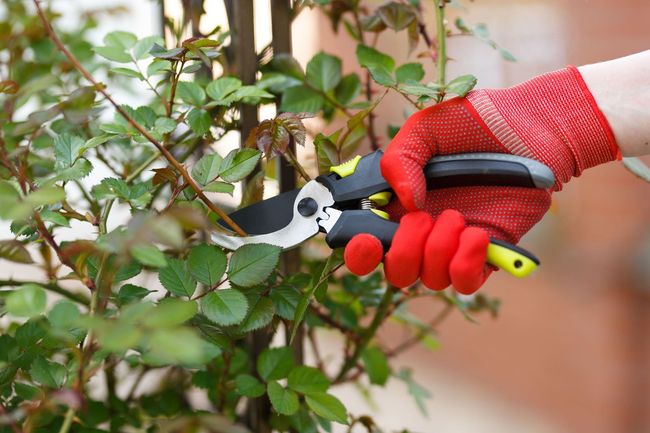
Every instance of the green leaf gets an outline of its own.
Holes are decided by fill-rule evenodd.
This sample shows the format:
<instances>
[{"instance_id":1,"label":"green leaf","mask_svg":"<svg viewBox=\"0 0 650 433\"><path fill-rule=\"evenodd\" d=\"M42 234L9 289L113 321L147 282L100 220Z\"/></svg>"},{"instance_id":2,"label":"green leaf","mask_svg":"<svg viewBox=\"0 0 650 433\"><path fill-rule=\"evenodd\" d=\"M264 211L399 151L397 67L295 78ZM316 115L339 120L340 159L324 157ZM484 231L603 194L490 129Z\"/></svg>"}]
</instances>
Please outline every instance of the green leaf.
<instances>
[{"instance_id":1,"label":"green leaf","mask_svg":"<svg viewBox=\"0 0 650 433\"><path fill-rule=\"evenodd\" d=\"M243 86L235 91L232 95L235 101L246 100L243 102L251 102L254 100L247 101L248 98L254 98L255 101L258 98L273 98L273 95L258 87L253 85L249 85L247 86Z\"/></svg>"},{"instance_id":2,"label":"green leaf","mask_svg":"<svg viewBox=\"0 0 650 433\"><path fill-rule=\"evenodd\" d=\"M267 385L267 392L271 403L275 411L283 415L292 415L298 411L299 407L299 402L298 397L295 392L285 388L276 382L269 382Z\"/></svg>"},{"instance_id":3,"label":"green leaf","mask_svg":"<svg viewBox=\"0 0 650 433\"><path fill-rule=\"evenodd\" d=\"M320 417L343 424L348 424L348 416L344 405L333 395L325 393L313 393L306 396L306 402L310 409Z\"/></svg>"},{"instance_id":4,"label":"green leaf","mask_svg":"<svg viewBox=\"0 0 650 433\"><path fill-rule=\"evenodd\" d=\"M463 75L456 78L447 84L445 89L447 93L450 93L458 95L462 97L466 96L467 93L474 88L477 83L476 77L472 75Z\"/></svg>"},{"instance_id":5,"label":"green leaf","mask_svg":"<svg viewBox=\"0 0 650 433\"><path fill-rule=\"evenodd\" d=\"M256 378L248 374L241 374L235 377L235 385L237 393L243 396L250 397L254 398L262 396L265 392L265 388L263 384Z\"/></svg>"},{"instance_id":6,"label":"green leaf","mask_svg":"<svg viewBox=\"0 0 650 433\"><path fill-rule=\"evenodd\" d=\"M205 192L226 193L232 196L234 191L234 185L230 183L218 181L213 181L204 187L203 190Z\"/></svg>"},{"instance_id":7,"label":"green leaf","mask_svg":"<svg viewBox=\"0 0 650 433\"><path fill-rule=\"evenodd\" d=\"M220 169L220 175L222 179L228 182L235 182L244 178L253 171L262 154L258 150L252 149L233 149L223 160Z\"/></svg>"},{"instance_id":8,"label":"green leaf","mask_svg":"<svg viewBox=\"0 0 650 433\"><path fill-rule=\"evenodd\" d=\"M293 321L290 342L294 338L311 300L312 297L318 288L324 283L326 283L327 278L326 277L332 268L336 267L337 261L336 256L332 253L328 258L325 264L324 264L322 272L316 276L317 274L313 275L309 285L305 291L295 311L295 315Z\"/></svg>"},{"instance_id":9,"label":"green leaf","mask_svg":"<svg viewBox=\"0 0 650 433\"><path fill-rule=\"evenodd\" d=\"M205 92L202 87L198 84L194 82L190 82L182 81L177 84L176 94L180 99L188 104L196 106L201 106L206 98Z\"/></svg>"},{"instance_id":10,"label":"green leaf","mask_svg":"<svg viewBox=\"0 0 650 433\"><path fill-rule=\"evenodd\" d=\"M170 118L164 117L160 117L155 121L154 130L159 133L166 134L172 132L176 129L177 125L176 121Z\"/></svg>"},{"instance_id":11,"label":"green leaf","mask_svg":"<svg viewBox=\"0 0 650 433\"><path fill-rule=\"evenodd\" d=\"M202 185L205 185L216 178L219 174L222 163L222 159L220 155L216 153L211 153L203 156L192 168L192 176L196 181Z\"/></svg>"},{"instance_id":12,"label":"green leaf","mask_svg":"<svg viewBox=\"0 0 650 433\"><path fill-rule=\"evenodd\" d=\"M276 314L286 320L293 320L297 306L301 298L301 294L299 290L292 286L286 285L282 285L271 288L270 296L275 306Z\"/></svg>"},{"instance_id":13,"label":"green leaf","mask_svg":"<svg viewBox=\"0 0 650 433\"><path fill-rule=\"evenodd\" d=\"M306 366L298 366L289 373L288 378L288 387L298 392L305 394L319 393L326 392L330 385L330 383L325 374L318 369Z\"/></svg>"},{"instance_id":14,"label":"green leaf","mask_svg":"<svg viewBox=\"0 0 650 433\"><path fill-rule=\"evenodd\" d=\"M72 302L65 300L61 300L55 304L48 314L48 320L54 327L64 329L70 329L78 326L78 321L80 314L78 307Z\"/></svg>"},{"instance_id":15,"label":"green leaf","mask_svg":"<svg viewBox=\"0 0 650 433\"><path fill-rule=\"evenodd\" d=\"M213 350L214 346L201 339L194 330L186 327L181 327L177 328L155 330L149 340L148 350L149 360L154 364L166 364L170 365L179 364L186 366L198 366L216 356Z\"/></svg>"},{"instance_id":16,"label":"green leaf","mask_svg":"<svg viewBox=\"0 0 650 433\"><path fill-rule=\"evenodd\" d=\"M354 73L350 73L352 74L345 75L335 89L334 92L336 100L343 105L346 106L352 102L359 94L361 90L361 82L358 75Z\"/></svg>"},{"instance_id":17,"label":"green leaf","mask_svg":"<svg viewBox=\"0 0 650 433\"><path fill-rule=\"evenodd\" d=\"M248 303L247 299L239 290L233 289L225 289L223 290L217 290L209 293L202 299L201 306L203 312L206 317L213 322L219 325L226 326L240 324L246 316L248 309Z\"/></svg>"},{"instance_id":18,"label":"green leaf","mask_svg":"<svg viewBox=\"0 0 650 433\"><path fill-rule=\"evenodd\" d=\"M29 252L23 245L22 243L16 240L0 240L0 258L17 263L31 264L33 261ZM63 216L62 218L67 222Z\"/></svg>"},{"instance_id":19,"label":"green leaf","mask_svg":"<svg viewBox=\"0 0 650 433\"><path fill-rule=\"evenodd\" d=\"M31 317L39 315L44 312L46 305L46 293L43 287L35 284L25 284L9 294L6 299L6 308L10 315L21 317Z\"/></svg>"},{"instance_id":20,"label":"green leaf","mask_svg":"<svg viewBox=\"0 0 650 433\"><path fill-rule=\"evenodd\" d=\"M400 92L412 95L419 96L426 96L432 98L437 98L439 95L441 90L440 86L429 84L425 85L417 83L412 83L410 84L402 84L398 87Z\"/></svg>"},{"instance_id":21,"label":"green leaf","mask_svg":"<svg viewBox=\"0 0 650 433\"><path fill-rule=\"evenodd\" d=\"M248 315L241 324L238 330L243 333L247 333L264 327L270 323L275 313L275 306L270 298L260 296L256 301L250 303L250 309Z\"/></svg>"},{"instance_id":22,"label":"green leaf","mask_svg":"<svg viewBox=\"0 0 650 433\"><path fill-rule=\"evenodd\" d=\"M200 282L209 286L212 286L219 282L225 271L227 262L227 258L224 252L217 247L212 245L202 244L192 248L189 254L188 263L190 273Z\"/></svg>"},{"instance_id":23,"label":"green leaf","mask_svg":"<svg viewBox=\"0 0 650 433\"><path fill-rule=\"evenodd\" d=\"M138 39L133 33L122 31L114 31L109 33L104 37L103 42L108 46L114 47L118 47L122 49L127 50L134 46Z\"/></svg>"},{"instance_id":24,"label":"green leaf","mask_svg":"<svg viewBox=\"0 0 650 433\"><path fill-rule=\"evenodd\" d=\"M110 72L120 75L135 78L137 78L141 80L144 80L144 76L139 72L135 70L127 68L121 67L115 67L117 68L112 68L111 67Z\"/></svg>"},{"instance_id":25,"label":"green leaf","mask_svg":"<svg viewBox=\"0 0 650 433\"><path fill-rule=\"evenodd\" d=\"M142 300L146 296L150 293L154 292L143 287L131 284L125 284L119 289L117 297L121 305L122 304L127 304L133 302Z\"/></svg>"},{"instance_id":26,"label":"green leaf","mask_svg":"<svg viewBox=\"0 0 650 433\"><path fill-rule=\"evenodd\" d=\"M159 279L162 285L170 292L178 296L184 296L191 297L194 293L197 283L190 273L186 263L177 259L170 259L167 266L163 268L159 271Z\"/></svg>"},{"instance_id":27,"label":"green leaf","mask_svg":"<svg viewBox=\"0 0 650 433\"><path fill-rule=\"evenodd\" d=\"M403 30L411 24L416 18L416 14L412 5L392 1L383 5L377 9L378 14L383 22L390 28L397 31Z\"/></svg>"},{"instance_id":28,"label":"green leaf","mask_svg":"<svg viewBox=\"0 0 650 433\"><path fill-rule=\"evenodd\" d=\"M228 271L228 275L231 282L239 286L248 287L261 283L268 277L275 268L279 260L281 248L274 245L264 244L248 244L240 247L232 254L229 265Z\"/></svg>"},{"instance_id":29,"label":"green leaf","mask_svg":"<svg viewBox=\"0 0 650 433\"><path fill-rule=\"evenodd\" d=\"M323 52L320 52L309 61L306 68L306 80L311 86L323 91L326 92L335 88L339 83L341 79L341 60L337 57L329 55Z\"/></svg>"},{"instance_id":30,"label":"green leaf","mask_svg":"<svg viewBox=\"0 0 650 433\"><path fill-rule=\"evenodd\" d=\"M421 80L424 77L425 73L423 66L419 63L406 63L397 68L395 72L396 79L398 83L406 83L414 81L417 82Z\"/></svg>"},{"instance_id":31,"label":"green leaf","mask_svg":"<svg viewBox=\"0 0 650 433\"><path fill-rule=\"evenodd\" d=\"M391 86L397 83L392 76L395 66L395 62L393 58L370 47L360 44L359 44L356 51L357 59L360 65L367 68L376 82L385 86Z\"/></svg>"},{"instance_id":32,"label":"green leaf","mask_svg":"<svg viewBox=\"0 0 650 433\"><path fill-rule=\"evenodd\" d=\"M198 307L196 301L186 301L175 298L164 298L159 303L144 319L142 323L145 327L154 328L171 327L181 325L190 319L196 314Z\"/></svg>"},{"instance_id":33,"label":"green leaf","mask_svg":"<svg viewBox=\"0 0 650 433\"><path fill-rule=\"evenodd\" d=\"M82 155L85 149L85 141L79 137L68 134L61 134L55 138L53 143L56 162L55 168L60 169L71 167L76 160Z\"/></svg>"},{"instance_id":34,"label":"green leaf","mask_svg":"<svg viewBox=\"0 0 650 433\"><path fill-rule=\"evenodd\" d=\"M383 352L377 347L367 347L362 353L361 358L364 364L366 372L371 383L377 385L384 386L390 375L390 367L387 359Z\"/></svg>"},{"instance_id":35,"label":"green leaf","mask_svg":"<svg viewBox=\"0 0 650 433\"><path fill-rule=\"evenodd\" d=\"M283 93L280 110L286 112L301 113L299 112L316 113L323 109L324 101L323 96L314 90L304 86L295 86L289 88Z\"/></svg>"},{"instance_id":36,"label":"green leaf","mask_svg":"<svg viewBox=\"0 0 650 433\"><path fill-rule=\"evenodd\" d=\"M30 370L30 374L34 380L44 386L51 388L61 388L65 382L66 374L66 370L64 366L58 363L49 361L42 356L38 356L33 362Z\"/></svg>"},{"instance_id":37,"label":"green leaf","mask_svg":"<svg viewBox=\"0 0 650 433\"><path fill-rule=\"evenodd\" d=\"M141 60L146 58L150 56L150 52L154 45L155 44L164 45L164 41L162 37L158 36L149 36L144 38L137 41L134 45L132 51L134 56L137 60Z\"/></svg>"},{"instance_id":38,"label":"green leaf","mask_svg":"<svg viewBox=\"0 0 650 433\"><path fill-rule=\"evenodd\" d=\"M294 362L293 353L290 347L268 348L261 353L257 360L257 371L261 378L267 381L272 380L278 380L287 377L294 366Z\"/></svg>"},{"instance_id":39,"label":"green leaf","mask_svg":"<svg viewBox=\"0 0 650 433\"><path fill-rule=\"evenodd\" d=\"M212 119L210 115L206 110L202 109L194 108L188 113L186 118L188 124L193 131L198 135L203 135L208 132L212 123Z\"/></svg>"},{"instance_id":40,"label":"green leaf","mask_svg":"<svg viewBox=\"0 0 650 433\"><path fill-rule=\"evenodd\" d=\"M115 46L101 46L99 47L94 47L93 50L99 55L105 58L105 59L119 63L129 63L132 61L131 56L124 51L124 48Z\"/></svg>"},{"instance_id":41,"label":"green leaf","mask_svg":"<svg viewBox=\"0 0 650 433\"><path fill-rule=\"evenodd\" d=\"M242 82L238 78L225 76L213 81L206 86L206 92L209 97L215 100L221 100L225 98L237 90L242 86Z\"/></svg>"},{"instance_id":42,"label":"green leaf","mask_svg":"<svg viewBox=\"0 0 650 433\"><path fill-rule=\"evenodd\" d=\"M161 268L167 266L167 262L165 256L161 250L153 245L141 244L137 244L130 247L130 252L133 258L135 259L143 265L157 268Z\"/></svg>"}]
</instances>

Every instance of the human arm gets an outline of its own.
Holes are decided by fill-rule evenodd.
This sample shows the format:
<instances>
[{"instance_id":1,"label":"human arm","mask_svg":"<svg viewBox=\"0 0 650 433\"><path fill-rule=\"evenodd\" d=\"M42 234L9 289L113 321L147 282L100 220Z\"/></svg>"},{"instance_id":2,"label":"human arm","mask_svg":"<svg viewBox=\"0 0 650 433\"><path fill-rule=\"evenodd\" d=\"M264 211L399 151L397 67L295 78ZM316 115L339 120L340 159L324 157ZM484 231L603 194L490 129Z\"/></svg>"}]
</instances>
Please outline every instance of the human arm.
<instances>
[{"instance_id":1,"label":"human arm","mask_svg":"<svg viewBox=\"0 0 650 433\"><path fill-rule=\"evenodd\" d=\"M382 161L382 173L400 197L387 207L391 217L400 221L400 228L384 260L387 280L397 286L406 287L420 278L426 286L438 290L452 284L460 292L471 293L480 287L491 270L484 264L489 235L515 243L542 218L549 206L551 192L560 190L563 184L586 169L616 159L618 151L617 139L621 142L624 156L647 153L647 138L650 133L649 115L642 110L650 84L642 80L648 60L648 53L641 53L631 60L620 60L578 68L571 67L540 76L512 88L474 91L465 98L456 98L413 114L390 144ZM420 167L433 155L484 151L516 154L534 158L550 166L558 180L551 191L515 188L473 187L426 191ZM345 256L348 267L357 274L368 273L381 261L382 253L377 251L377 242L367 236L360 236L349 243ZM618 84L627 88L618 93L611 91L612 80L609 76L619 69L623 81ZM639 73L624 73L625 66L641 68ZM625 109L617 111L616 103L627 104Z\"/></svg>"}]
</instances>

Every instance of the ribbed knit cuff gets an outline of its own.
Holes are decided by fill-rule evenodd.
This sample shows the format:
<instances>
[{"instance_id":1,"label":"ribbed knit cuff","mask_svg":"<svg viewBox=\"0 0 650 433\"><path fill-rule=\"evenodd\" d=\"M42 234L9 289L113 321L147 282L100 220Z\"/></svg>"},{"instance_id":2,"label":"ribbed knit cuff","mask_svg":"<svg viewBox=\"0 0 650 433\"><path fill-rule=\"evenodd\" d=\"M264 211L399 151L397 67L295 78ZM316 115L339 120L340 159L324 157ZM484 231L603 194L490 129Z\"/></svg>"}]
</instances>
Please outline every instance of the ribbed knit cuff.
<instances>
[{"instance_id":1,"label":"ribbed knit cuff","mask_svg":"<svg viewBox=\"0 0 650 433\"><path fill-rule=\"evenodd\" d=\"M616 159L619 152L611 128L577 69L571 67L541 75L511 88L492 90L479 90L470 93L467 98L496 137L511 153L524 156L531 156L549 165L556 175L556 191L573 176L578 176L585 169Z\"/></svg>"}]
</instances>

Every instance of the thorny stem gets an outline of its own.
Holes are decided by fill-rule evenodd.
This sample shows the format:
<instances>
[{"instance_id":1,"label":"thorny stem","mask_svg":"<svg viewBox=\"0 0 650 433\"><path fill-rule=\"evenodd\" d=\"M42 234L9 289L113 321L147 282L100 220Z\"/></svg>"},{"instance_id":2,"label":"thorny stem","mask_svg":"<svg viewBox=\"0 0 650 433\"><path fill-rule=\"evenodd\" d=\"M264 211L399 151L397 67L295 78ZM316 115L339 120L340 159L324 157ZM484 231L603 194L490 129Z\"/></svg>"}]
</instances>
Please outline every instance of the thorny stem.
<instances>
[{"instance_id":1,"label":"thorny stem","mask_svg":"<svg viewBox=\"0 0 650 433\"><path fill-rule=\"evenodd\" d=\"M436 57L437 65L437 84L442 87L444 87L446 83L446 64L447 60L446 49L446 38L445 15L445 0L436 0L438 4L435 6L437 41L437 53ZM440 93L439 102L443 99L444 93Z\"/></svg>"},{"instance_id":2,"label":"thorny stem","mask_svg":"<svg viewBox=\"0 0 650 433\"><path fill-rule=\"evenodd\" d=\"M283 154L288 163L294 167L305 181L310 181L311 177L307 174L303 167L299 163L295 155L289 146L286 150Z\"/></svg>"},{"instance_id":3,"label":"thorny stem","mask_svg":"<svg viewBox=\"0 0 650 433\"><path fill-rule=\"evenodd\" d=\"M75 415L75 411L73 408L69 408L67 412L66 413L63 423L60 428L59 433L68 433Z\"/></svg>"},{"instance_id":4,"label":"thorny stem","mask_svg":"<svg viewBox=\"0 0 650 433\"><path fill-rule=\"evenodd\" d=\"M211 211L215 213L222 219L238 234L242 236L246 236L246 234L232 219L219 208L211 202L181 163L177 161L171 153L143 127L134 120L124 108L117 103L108 92L103 84L99 83L81 64L65 46L58 37L44 13L40 5L40 0L33 0L35 6L39 17L48 35L57 48L90 83L94 86L126 121L156 147L169 164L173 166L196 193L199 199L203 201ZM172 103L170 100L170 107Z\"/></svg>"}]
</instances>

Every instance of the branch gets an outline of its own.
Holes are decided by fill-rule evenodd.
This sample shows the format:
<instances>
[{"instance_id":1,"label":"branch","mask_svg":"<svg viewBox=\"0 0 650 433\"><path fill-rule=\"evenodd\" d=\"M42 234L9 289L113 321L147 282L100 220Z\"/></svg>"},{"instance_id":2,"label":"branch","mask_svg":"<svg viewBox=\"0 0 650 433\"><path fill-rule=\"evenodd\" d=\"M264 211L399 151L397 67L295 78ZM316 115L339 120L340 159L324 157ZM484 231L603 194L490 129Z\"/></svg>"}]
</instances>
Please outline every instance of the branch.
<instances>
[{"instance_id":1,"label":"branch","mask_svg":"<svg viewBox=\"0 0 650 433\"><path fill-rule=\"evenodd\" d=\"M446 64L447 60L446 49L446 30L444 21L445 19L445 0L436 0L438 3L435 8L437 40L437 52L436 56L437 64L437 84L442 87L444 87L446 83ZM445 95L441 93L439 103Z\"/></svg>"},{"instance_id":2,"label":"branch","mask_svg":"<svg viewBox=\"0 0 650 433\"><path fill-rule=\"evenodd\" d=\"M39 285L50 291L54 292L63 296L71 300L86 306L90 305L90 300L82 295L71 292L54 283L45 283L34 281L21 281L11 279L7 280L0 280L0 287L9 286L13 287L20 286L26 284L32 284Z\"/></svg>"},{"instance_id":3,"label":"branch","mask_svg":"<svg viewBox=\"0 0 650 433\"><path fill-rule=\"evenodd\" d=\"M106 99L125 120L151 143L155 146L165 159L176 169L198 196L207 206L211 210L227 223L235 232L241 236L246 236L246 233L226 214L211 202L203 192L201 188L194 180L182 164L178 162L170 152L143 127L136 122L112 97L107 91L105 86L97 81L81 64L65 46L56 34L50 23L46 17L40 5L40 0L32 0L35 6L39 17L50 39L61 53L70 61L77 71L93 85L97 91L103 95Z\"/></svg>"}]
</instances>

